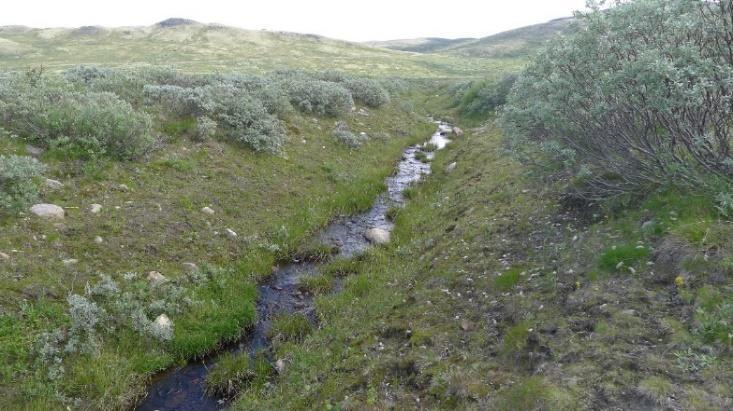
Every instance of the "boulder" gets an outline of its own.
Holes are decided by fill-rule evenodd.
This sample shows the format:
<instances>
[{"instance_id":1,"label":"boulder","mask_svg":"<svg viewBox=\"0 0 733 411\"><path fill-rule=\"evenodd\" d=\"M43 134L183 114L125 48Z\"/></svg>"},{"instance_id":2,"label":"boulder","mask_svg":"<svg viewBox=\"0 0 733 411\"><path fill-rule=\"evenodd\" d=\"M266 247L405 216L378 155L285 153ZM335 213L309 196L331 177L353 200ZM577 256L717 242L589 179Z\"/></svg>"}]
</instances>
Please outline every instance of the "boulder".
<instances>
[{"instance_id":1,"label":"boulder","mask_svg":"<svg viewBox=\"0 0 733 411\"><path fill-rule=\"evenodd\" d=\"M450 173L456 169L457 163L456 162L452 162L445 167L445 171L446 173Z\"/></svg>"},{"instance_id":2,"label":"boulder","mask_svg":"<svg viewBox=\"0 0 733 411\"><path fill-rule=\"evenodd\" d=\"M212 208L208 207L203 207L201 210L204 214L211 215L215 214L215 212Z\"/></svg>"},{"instance_id":3,"label":"boulder","mask_svg":"<svg viewBox=\"0 0 733 411\"><path fill-rule=\"evenodd\" d=\"M195 273L199 271L199 267L194 263L190 262L185 262L181 264L184 270L191 273Z\"/></svg>"},{"instance_id":4,"label":"boulder","mask_svg":"<svg viewBox=\"0 0 733 411\"><path fill-rule=\"evenodd\" d=\"M233 240L237 238L238 236L238 234L234 231L231 229L227 228L226 230L225 228L225 235L229 238Z\"/></svg>"},{"instance_id":5,"label":"boulder","mask_svg":"<svg viewBox=\"0 0 733 411\"><path fill-rule=\"evenodd\" d=\"M168 279L158 271L150 271L148 274L147 278L149 282L152 286L156 286L163 283Z\"/></svg>"},{"instance_id":6,"label":"boulder","mask_svg":"<svg viewBox=\"0 0 733 411\"><path fill-rule=\"evenodd\" d=\"M39 217L51 219L63 219L65 215L64 209L59 206L52 204L35 204L30 208L30 212L35 215Z\"/></svg>"},{"instance_id":7,"label":"boulder","mask_svg":"<svg viewBox=\"0 0 733 411\"><path fill-rule=\"evenodd\" d=\"M89 207L89 212L93 213L91 214L96 214L100 213L102 209L102 205L98 204L91 204Z\"/></svg>"},{"instance_id":8,"label":"boulder","mask_svg":"<svg viewBox=\"0 0 733 411\"><path fill-rule=\"evenodd\" d=\"M98 244L102 244L104 241L102 237L100 236L96 236L94 239L94 243Z\"/></svg>"},{"instance_id":9,"label":"boulder","mask_svg":"<svg viewBox=\"0 0 733 411\"><path fill-rule=\"evenodd\" d=\"M3 252L0 252L0 260L9 260L10 258L11 257L7 254Z\"/></svg>"},{"instance_id":10,"label":"boulder","mask_svg":"<svg viewBox=\"0 0 733 411\"><path fill-rule=\"evenodd\" d=\"M457 137L461 137L464 135L464 131L461 128L457 127L453 127L452 132L453 135Z\"/></svg>"},{"instance_id":11,"label":"boulder","mask_svg":"<svg viewBox=\"0 0 733 411\"><path fill-rule=\"evenodd\" d=\"M63 184L59 181L51 179L46 178L44 181L45 186L49 188L49 189L56 190L63 188Z\"/></svg>"},{"instance_id":12,"label":"boulder","mask_svg":"<svg viewBox=\"0 0 733 411\"><path fill-rule=\"evenodd\" d=\"M384 229L380 228L371 228L366 231L365 236L367 240L374 244L387 244L390 240L390 232Z\"/></svg>"}]
</instances>

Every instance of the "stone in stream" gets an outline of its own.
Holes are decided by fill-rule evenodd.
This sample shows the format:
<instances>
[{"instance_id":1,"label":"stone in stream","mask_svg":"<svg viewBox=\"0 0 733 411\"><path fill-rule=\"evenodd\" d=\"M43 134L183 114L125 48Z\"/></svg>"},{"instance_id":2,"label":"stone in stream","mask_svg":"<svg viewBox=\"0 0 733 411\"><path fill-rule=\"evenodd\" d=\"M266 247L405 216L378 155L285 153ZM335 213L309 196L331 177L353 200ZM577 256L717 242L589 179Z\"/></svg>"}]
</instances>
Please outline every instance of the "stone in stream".
<instances>
[{"instance_id":1,"label":"stone in stream","mask_svg":"<svg viewBox=\"0 0 733 411\"><path fill-rule=\"evenodd\" d=\"M30 212L34 214L39 217L51 219L63 219L65 215L64 209L59 206L52 204L35 204L30 208Z\"/></svg>"},{"instance_id":2,"label":"stone in stream","mask_svg":"<svg viewBox=\"0 0 733 411\"><path fill-rule=\"evenodd\" d=\"M374 244L387 244L390 240L390 232L384 229L380 228L371 228L366 231L365 236L367 240Z\"/></svg>"}]
</instances>

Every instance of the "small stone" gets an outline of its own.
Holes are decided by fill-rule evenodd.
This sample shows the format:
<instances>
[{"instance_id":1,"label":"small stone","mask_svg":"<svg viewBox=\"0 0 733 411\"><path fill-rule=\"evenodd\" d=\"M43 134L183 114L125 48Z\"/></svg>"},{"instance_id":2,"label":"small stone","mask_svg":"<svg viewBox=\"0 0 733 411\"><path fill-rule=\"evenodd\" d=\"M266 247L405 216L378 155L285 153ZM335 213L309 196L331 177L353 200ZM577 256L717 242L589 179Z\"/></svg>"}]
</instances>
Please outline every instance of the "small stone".
<instances>
[{"instance_id":1,"label":"small stone","mask_svg":"<svg viewBox=\"0 0 733 411\"><path fill-rule=\"evenodd\" d=\"M147 278L149 282L152 286L156 286L168 280L167 279L167 278L159 272L157 271L150 271L148 274Z\"/></svg>"},{"instance_id":2,"label":"small stone","mask_svg":"<svg viewBox=\"0 0 733 411\"><path fill-rule=\"evenodd\" d=\"M200 210L205 214L211 215L215 214L215 212L212 208L208 207L204 207Z\"/></svg>"},{"instance_id":3,"label":"small stone","mask_svg":"<svg viewBox=\"0 0 733 411\"><path fill-rule=\"evenodd\" d=\"M450 173L454 171L456 169L457 165L457 163L456 162L452 162L445 167L445 171L446 173Z\"/></svg>"},{"instance_id":4,"label":"small stone","mask_svg":"<svg viewBox=\"0 0 733 411\"><path fill-rule=\"evenodd\" d=\"M30 212L40 217L44 218L48 218L63 219L65 215L64 209L59 206L52 204L35 204L30 208Z\"/></svg>"},{"instance_id":5,"label":"small stone","mask_svg":"<svg viewBox=\"0 0 733 411\"><path fill-rule=\"evenodd\" d=\"M152 325L152 330L154 335L158 338L162 340L170 340L173 335L173 323L170 319L166 314L160 314L154 321Z\"/></svg>"},{"instance_id":6,"label":"small stone","mask_svg":"<svg viewBox=\"0 0 733 411\"><path fill-rule=\"evenodd\" d=\"M279 374L283 374L286 368L286 365L284 360L282 359L278 359L275 364L275 368L278 373Z\"/></svg>"},{"instance_id":7,"label":"small stone","mask_svg":"<svg viewBox=\"0 0 733 411\"><path fill-rule=\"evenodd\" d=\"M63 184L59 181L51 179L45 178L44 183L47 187L51 189L56 190L63 188Z\"/></svg>"},{"instance_id":8,"label":"small stone","mask_svg":"<svg viewBox=\"0 0 733 411\"><path fill-rule=\"evenodd\" d=\"M183 265L182 266L187 272L194 273L199 271L199 267L194 263L190 262L185 262L181 264Z\"/></svg>"},{"instance_id":9,"label":"small stone","mask_svg":"<svg viewBox=\"0 0 733 411\"><path fill-rule=\"evenodd\" d=\"M94 239L94 243L98 244L102 244L104 241L102 237L100 236L96 236Z\"/></svg>"},{"instance_id":10,"label":"small stone","mask_svg":"<svg viewBox=\"0 0 733 411\"><path fill-rule=\"evenodd\" d=\"M365 236L367 240L374 244L387 244L390 240L390 232L384 229L380 228L371 228L366 231Z\"/></svg>"},{"instance_id":11,"label":"small stone","mask_svg":"<svg viewBox=\"0 0 733 411\"><path fill-rule=\"evenodd\" d=\"M7 254L3 252L0 252L0 260L9 260L10 258L11 257Z\"/></svg>"},{"instance_id":12,"label":"small stone","mask_svg":"<svg viewBox=\"0 0 733 411\"><path fill-rule=\"evenodd\" d=\"M125 184L119 184L117 187L118 190L126 192L131 190L130 189L129 186L128 186Z\"/></svg>"},{"instance_id":13,"label":"small stone","mask_svg":"<svg viewBox=\"0 0 733 411\"><path fill-rule=\"evenodd\" d=\"M464 135L464 133L462 129L458 127L453 127L452 132L456 137L460 137Z\"/></svg>"},{"instance_id":14,"label":"small stone","mask_svg":"<svg viewBox=\"0 0 733 411\"><path fill-rule=\"evenodd\" d=\"M89 207L89 212L93 213L91 214L96 214L100 213L102 209L102 205L98 204L94 203L96 204L91 204Z\"/></svg>"},{"instance_id":15,"label":"small stone","mask_svg":"<svg viewBox=\"0 0 733 411\"><path fill-rule=\"evenodd\" d=\"M77 264L80 261L77 259L66 259L61 262L66 266L69 266Z\"/></svg>"},{"instance_id":16,"label":"small stone","mask_svg":"<svg viewBox=\"0 0 733 411\"><path fill-rule=\"evenodd\" d=\"M225 228L225 235L229 238L233 240L237 238L238 236L238 234L234 231L231 229L227 228L226 230Z\"/></svg>"},{"instance_id":17,"label":"small stone","mask_svg":"<svg viewBox=\"0 0 733 411\"><path fill-rule=\"evenodd\" d=\"M26 149L27 153L34 157L38 157L42 155L44 151L42 148L37 147L30 145L26 145Z\"/></svg>"},{"instance_id":18,"label":"small stone","mask_svg":"<svg viewBox=\"0 0 733 411\"><path fill-rule=\"evenodd\" d=\"M464 331L469 331L473 329L473 325L470 321L466 319L462 319L460 323L460 328Z\"/></svg>"}]
</instances>

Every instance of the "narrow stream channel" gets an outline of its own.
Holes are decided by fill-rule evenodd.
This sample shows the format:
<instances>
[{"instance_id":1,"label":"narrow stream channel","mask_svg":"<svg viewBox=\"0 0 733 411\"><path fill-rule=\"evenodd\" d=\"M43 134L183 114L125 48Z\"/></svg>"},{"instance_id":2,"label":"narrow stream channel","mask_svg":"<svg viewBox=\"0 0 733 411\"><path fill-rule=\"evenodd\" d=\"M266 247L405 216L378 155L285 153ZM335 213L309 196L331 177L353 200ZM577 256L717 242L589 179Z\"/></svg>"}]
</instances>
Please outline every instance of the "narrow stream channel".
<instances>
[{"instance_id":1,"label":"narrow stream channel","mask_svg":"<svg viewBox=\"0 0 733 411\"><path fill-rule=\"evenodd\" d=\"M416 154L423 151L423 144L406 148L396 173L386 180L387 192L380 195L371 209L364 213L335 220L317 235L323 244L338 248L337 257L348 258L359 254L371 246L364 233L371 228L379 228L391 231L393 226L386 215L390 207L403 205L405 201L403 193L408 186L430 172L430 164L419 161ZM241 341L228 347L224 352L245 352L252 354L268 347L268 331L274 316L283 313L302 313L311 318L315 317L312 296L299 290L300 278L317 273L318 264L305 262L293 262L279 268L270 278L258 286L257 322ZM208 395L204 390L204 381L210 368L216 364L217 358L223 351L214 355L165 372L155 378L147 396L135 409L143 411L196 411L219 410L226 406L227 400ZM447 137L453 128L447 123L437 122L438 128L428 142L438 149L444 148L450 141ZM434 153L426 152L427 157L431 159Z\"/></svg>"}]
</instances>

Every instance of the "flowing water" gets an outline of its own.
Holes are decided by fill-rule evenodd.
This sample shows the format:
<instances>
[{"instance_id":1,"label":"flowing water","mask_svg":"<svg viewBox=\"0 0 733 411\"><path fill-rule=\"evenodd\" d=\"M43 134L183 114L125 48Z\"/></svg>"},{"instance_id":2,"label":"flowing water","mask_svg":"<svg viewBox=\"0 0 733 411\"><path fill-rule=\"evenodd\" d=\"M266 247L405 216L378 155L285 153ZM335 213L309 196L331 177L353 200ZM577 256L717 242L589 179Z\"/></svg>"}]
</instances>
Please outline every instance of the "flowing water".
<instances>
[{"instance_id":1,"label":"flowing water","mask_svg":"<svg viewBox=\"0 0 733 411\"><path fill-rule=\"evenodd\" d=\"M395 174L386 180L387 191L378 197L371 209L364 213L337 219L320 232L319 239L324 244L338 249L337 257L347 258L360 254L371 245L364 235L369 228L379 228L391 231L393 226L386 215L390 207L403 205L405 201L403 193L406 188L430 172L430 165L422 162L416 158L416 154L422 151L423 145L407 147L404 152ZM300 313L315 319L312 296L299 290L299 278L317 273L319 264L295 261L276 270L269 279L258 286L257 322L241 341L228 347L224 352L245 352L253 354L269 346L268 331L274 316L283 313ZM215 365L219 353L168 371L155 378L147 396L138 406L137 410L150 411L218 410L226 406L227 400L209 395L204 391L204 381L210 367ZM428 142L440 150L450 141L447 137L453 128L449 124L437 122L438 129ZM426 152L428 159L434 155Z\"/></svg>"}]
</instances>

